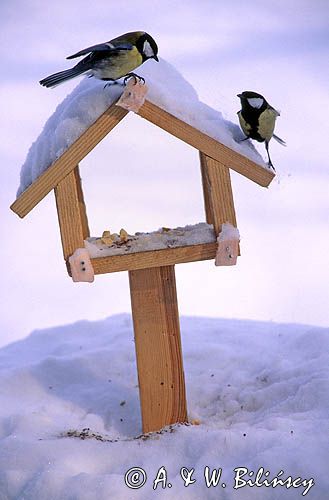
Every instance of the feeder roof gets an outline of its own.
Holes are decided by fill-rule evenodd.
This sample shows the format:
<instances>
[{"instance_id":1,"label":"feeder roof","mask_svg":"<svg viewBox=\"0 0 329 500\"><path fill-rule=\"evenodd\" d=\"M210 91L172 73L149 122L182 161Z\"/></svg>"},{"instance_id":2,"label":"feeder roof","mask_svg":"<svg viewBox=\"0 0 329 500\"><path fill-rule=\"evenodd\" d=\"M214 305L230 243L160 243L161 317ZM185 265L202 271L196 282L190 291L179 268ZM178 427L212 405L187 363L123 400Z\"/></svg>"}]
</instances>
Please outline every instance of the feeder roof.
<instances>
[{"instance_id":1,"label":"feeder roof","mask_svg":"<svg viewBox=\"0 0 329 500\"><path fill-rule=\"evenodd\" d=\"M11 207L21 218L26 215L91 151L129 112L116 104L123 90L122 86L114 85L104 88L104 82L91 78L84 78L57 108L53 115L47 121L40 135L31 147L21 171L21 180L16 200ZM147 98L137 114L195 148L264 187L268 186L274 177L273 171L268 168L249 140L239 144L243 136L238 126L224 119L221 113L200 101L195 90L172 65L162 60L157 64L153 61L144 64L137 72L146 79L148 89Z\"/></svg>"}]
</instances>

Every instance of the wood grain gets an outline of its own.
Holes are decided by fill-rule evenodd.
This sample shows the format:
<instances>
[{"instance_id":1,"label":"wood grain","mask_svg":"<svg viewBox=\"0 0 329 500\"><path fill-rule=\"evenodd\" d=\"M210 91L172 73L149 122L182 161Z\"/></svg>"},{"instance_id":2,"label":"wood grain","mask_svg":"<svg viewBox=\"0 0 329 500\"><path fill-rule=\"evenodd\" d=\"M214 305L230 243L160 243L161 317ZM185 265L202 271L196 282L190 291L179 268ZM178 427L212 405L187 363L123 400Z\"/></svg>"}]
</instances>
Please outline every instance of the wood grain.
<instances>
[{"instance_id":1,"label":"wood grain","mask_svg":"<svg viewBox=\"0 0 329 500\"><path fill-rule=\"evenodd\" d=\"M129 276L137 362L143 430L144 433L158 430L167 425L187 421L186 397L181 345L174 266L165 266L158 268L139 270L129 272Z\"/></svg>"},{"instance_id":2,"label":"wood grain","mask_svg":"<svg viewBox=\"0 0 329 500\"><path fill-rule=\"evenodd\" d=\"M81 178L79 169L78 165L74 170L75 179L77 190L78 202L79 206L80 218L82 226L83 238L85 239L89 237L90 235L89 225L88 220L85 202L84 200L84 196L82 188Z\"/></svg>"},{"instance_id":3,"label":"wood grain","mask_svg":"<svg viewBox=\"0 0 329 500\"><path fill-rule=\"evenodd\" d=\"M235 227L237 227L236 217L229 168L201 152L200 155L200 161L203 188L206 217L206 222L213 225L217 236L221 229L221 225L226 222L230 223Z\"/></svg>"},{"instance_id":4,"label":"wood grain","mask_svg":"<svg viewBox=\"0 0 329 500\"><path fill-rule=\"evenodd\" d=\"M114 272L125 271L157 267L204 260L215 259L217 248L217 242L212 243L205 243L197 245L160 250L140 252L136 253L99 258L91 258L95 274L102 274Z\"/></svg>"},{"instance_id":5,"label":"wood grain","mask_svg":"<svg viewBox=\"0 0 329 500\"><path fill-rule=\"evenodd\" d=\"M79 192L77 180L78 173L75 171L71 171L63 180L59 182L54 191L56 201L59 224L63 250L64 259L67 260L74 252L77 248L84 248L84 238L85 228L81 218Z\"/></svg>"},{"instance_id":6,"label":"wood grain","mask_svg":"<svg viewBox=\"0 0 329 500\"><path fill-rule=\"evenodd\" d=\"M83 158L126 116L129 111L112 104L57 160L34 181L16 200L10 207L15 213L21 217L26 216L66 175L70 173Z\"/></svg>"}]
</instances>

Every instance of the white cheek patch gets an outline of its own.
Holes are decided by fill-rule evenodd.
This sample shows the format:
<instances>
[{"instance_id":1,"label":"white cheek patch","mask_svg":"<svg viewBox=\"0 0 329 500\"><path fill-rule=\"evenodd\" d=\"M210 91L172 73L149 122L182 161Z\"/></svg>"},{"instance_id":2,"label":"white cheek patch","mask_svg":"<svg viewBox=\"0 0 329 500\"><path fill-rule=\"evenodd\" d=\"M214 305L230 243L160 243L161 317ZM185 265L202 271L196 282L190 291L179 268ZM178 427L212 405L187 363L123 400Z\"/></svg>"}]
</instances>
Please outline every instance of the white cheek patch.
<instances>
[{"instance_id":1,"label":"white cheek patch","mask_svg":"<svg viewBox=\"0 0 329 500\"><path fill-rule=\"evenodd\" d=\"M154 52L149 42L146 40L143 45L143 52L146 57L152 57L154 56Z\"/></svg>"},{"instance_id":2,"label":"white cheek patch","mask_svg":"<svg viewBox=\"0 0 329 500\"><path fill-rule=\"evenodd\" d=\"M257 109L261 108L264 102L265 101L261 98L249 98L247 99L250 106Z\"/></svg>"}]
</instances>

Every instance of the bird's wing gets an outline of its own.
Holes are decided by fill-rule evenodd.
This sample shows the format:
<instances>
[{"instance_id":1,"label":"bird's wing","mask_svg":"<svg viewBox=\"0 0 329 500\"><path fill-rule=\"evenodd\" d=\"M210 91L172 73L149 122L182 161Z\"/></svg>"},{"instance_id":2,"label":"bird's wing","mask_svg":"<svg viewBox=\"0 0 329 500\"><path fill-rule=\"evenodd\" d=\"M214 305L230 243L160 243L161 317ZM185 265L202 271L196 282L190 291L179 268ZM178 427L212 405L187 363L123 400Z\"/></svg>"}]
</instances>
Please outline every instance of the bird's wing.
<instances>
[{"instance_id":1,"label":"bird's wing","mask_svg":"<svg viewBox=\"0 0 329 500\"><path fill-rule=\"evenodd\" d=\"M103 43L88 47L74 54L67 57L66 59L71 59L85 55L92 52L108 52L108 55L117 53L121 51L128 51L133 49L133 45L129 43L122 43L115 45L114 44L110 42L105 42L107 43Z\"/></svg>"},{"instance_id":2,"label":"bird's wing","mask_svg":"<svg viewBox=\"0 0 329 500\"><path fill-rule=\"evenodd\" d=\"M241 111L237 112L241 128L245 135L248 137L250 136L250 133L252 129L252 127L244 118Z\"/></svg>"}]
</instances>

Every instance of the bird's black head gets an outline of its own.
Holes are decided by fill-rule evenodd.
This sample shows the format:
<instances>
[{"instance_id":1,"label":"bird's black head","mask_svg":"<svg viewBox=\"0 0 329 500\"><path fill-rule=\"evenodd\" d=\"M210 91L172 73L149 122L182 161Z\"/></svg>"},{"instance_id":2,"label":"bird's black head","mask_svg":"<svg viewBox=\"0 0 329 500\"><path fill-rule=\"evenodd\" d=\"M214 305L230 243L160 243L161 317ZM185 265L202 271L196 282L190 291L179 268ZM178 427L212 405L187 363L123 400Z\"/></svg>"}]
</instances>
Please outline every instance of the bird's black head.
<instances>
[{"instance_id":1,"label":"bird's black head","mask_svg":"<svg viewBox=\"0 0 329 500\"><path fill-rule=\"evenodd\" d=\"M250 110L257 110L261 112L262 111L268 106L268 104L266 100L261 94L251 91L245 91L240 94L236 95L240 98L242 109L245 110L249 109Z\"/></svg>"},{"instance_id":2,"label":"bird's black head","mask_svg":"<svg viewBox=\"0 0 329 500\"><path fill-rule=\"evenodd\" d=\"M151 58L155 59L158 63L159 60L157 55L158 53L158 49L157 45L155 41L148 33L144 32L143 32L139 38L137 39L136 44L137 48L141 54L143 58L143 62Z\"/></svg>"}]
</instances>

